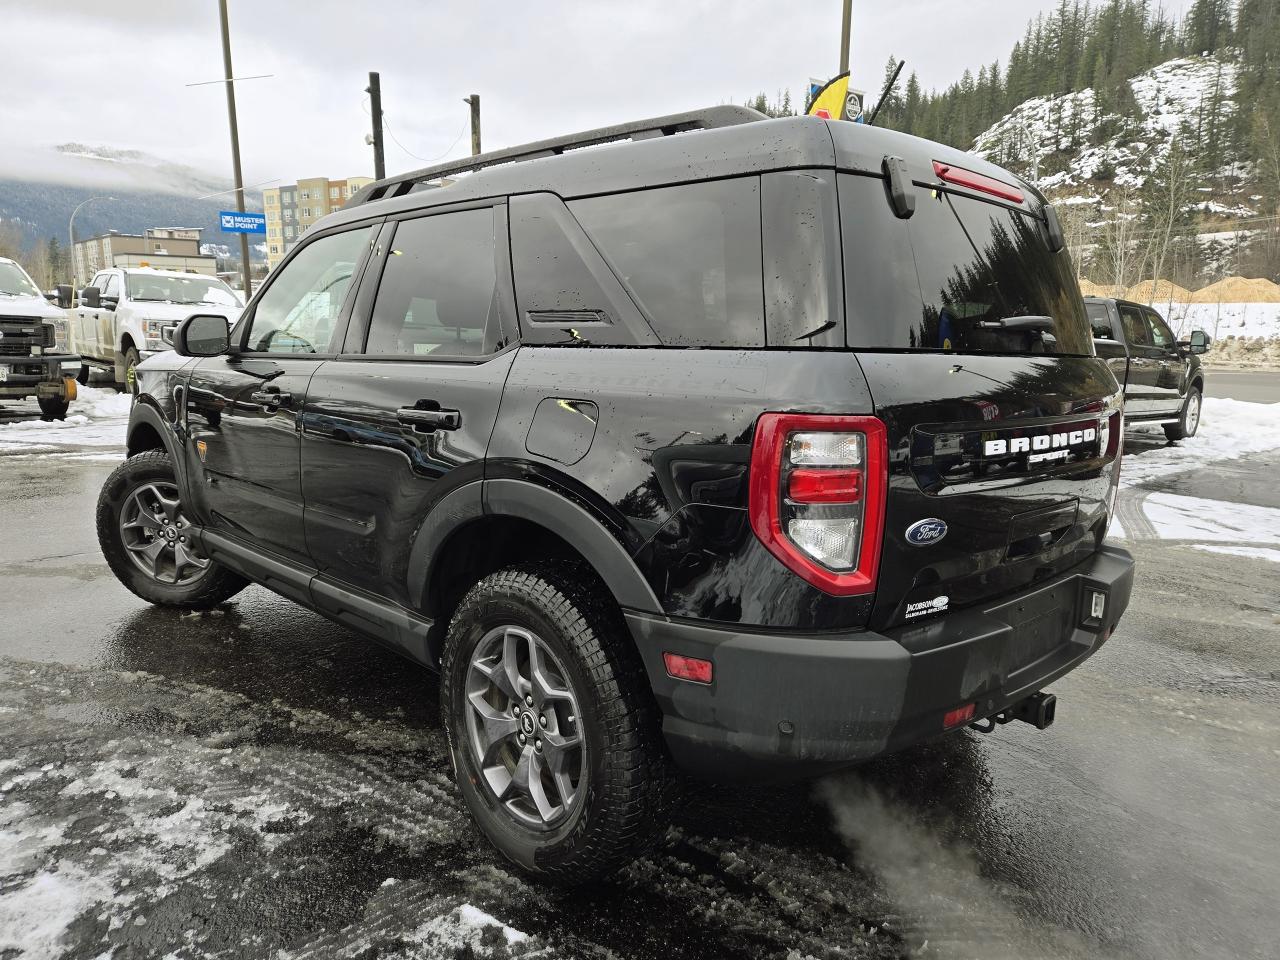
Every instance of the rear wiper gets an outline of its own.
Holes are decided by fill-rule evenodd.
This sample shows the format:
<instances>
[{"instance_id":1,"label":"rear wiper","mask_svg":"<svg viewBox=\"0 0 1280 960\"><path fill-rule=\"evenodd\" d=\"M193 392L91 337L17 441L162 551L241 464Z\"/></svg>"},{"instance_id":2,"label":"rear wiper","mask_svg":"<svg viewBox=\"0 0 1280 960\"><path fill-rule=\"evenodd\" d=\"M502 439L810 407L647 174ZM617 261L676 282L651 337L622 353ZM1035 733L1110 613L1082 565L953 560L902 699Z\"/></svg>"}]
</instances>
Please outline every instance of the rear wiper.
<instances>
[{"instance_id":1,"label":"rear wiper","mask_svg":"<svg viewBox=\"0 0 1280 960\"><path fill-rule=\"evenodd\" d=\"M1052 330L1057 323L1053 317L1041 315L1024 315L992 320L979 321L979 326L983 328L994 328L1012 331L1033 331L1038 330L1045 331Z\"/></svg>"},{"instance_id":2,"label":"rear wiper","mask_svg":"<svg viewBox=\"0 0 1280 960\"><path fill-rule=\"evenodd\" d=\"M829 320L810 331L794 338L795 342L813 337L825 332L836 326L836 321Z\"/></svg>"}]
</instances>

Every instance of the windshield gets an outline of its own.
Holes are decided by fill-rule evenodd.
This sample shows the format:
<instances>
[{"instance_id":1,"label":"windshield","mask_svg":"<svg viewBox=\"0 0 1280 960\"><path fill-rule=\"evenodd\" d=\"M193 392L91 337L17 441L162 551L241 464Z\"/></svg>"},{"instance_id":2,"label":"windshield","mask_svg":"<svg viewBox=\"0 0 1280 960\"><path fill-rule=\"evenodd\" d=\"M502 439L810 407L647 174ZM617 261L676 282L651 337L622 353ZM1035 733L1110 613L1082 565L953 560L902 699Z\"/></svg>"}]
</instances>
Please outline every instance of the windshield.
<instances>
[{"instance_id":1,"label":"windshield","mask_svg":"<svg viewBox=\"0 0 1280 960\"><path fill-rule=\"evenodd\" d=\"M846 281L847 339L853 347L988 353L1051 353L1093 356L1091 332L1067 253L1051 253L1038 218L1002 205L938 190L918 190L916 213L908 220L896 219L887 200L882 179L841 174L839 184Z\"/></svg>"},{"instance_id":2,"label":"windshield","mask_svg":"<svg viewBox=\"0 0 1280 960\"><path fill-rule=\"evenodd\" d=\"M0 261L0 295L13 296L40 296L40 291L21 268L16 263L9 261Z\"/></svg>"},{"instance_id":3,"label":"windshield","mask_svg":"<svg viewBox=\"0 0 1280 960\"><path fill-rule=\"evenodd\" d=\"M196 304L206 304L239 307L239 303L233 290L219 279L196 275L177 277L136 273L126 275L129 300L148 302L162 302L187 305Z\"/></svg>"}]
</instances>

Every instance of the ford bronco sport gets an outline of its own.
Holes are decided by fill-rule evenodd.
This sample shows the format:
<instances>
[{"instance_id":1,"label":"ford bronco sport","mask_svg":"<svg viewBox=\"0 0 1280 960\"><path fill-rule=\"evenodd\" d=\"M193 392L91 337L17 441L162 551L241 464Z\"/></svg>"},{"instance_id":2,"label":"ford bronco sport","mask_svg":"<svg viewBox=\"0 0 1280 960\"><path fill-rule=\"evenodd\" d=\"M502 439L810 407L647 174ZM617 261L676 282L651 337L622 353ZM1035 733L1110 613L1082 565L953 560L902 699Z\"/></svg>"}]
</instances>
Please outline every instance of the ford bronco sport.
<instances>
[{"instance_id":1,"label":"ford bronco sport","mask_svg":"<svg viewBox=\"0 0 1280 960\"><path fill-rule=\"evenodd\" d=\"M1130 599L1132 558L1105 541L1121 464L1120 387L1094 347L1057 218L1036 191L1001 169L950 148L878 128L720 107L530 144L377 182L315 226L266 281L231 330L224 316L191 315L174 332L174 351L141 363L125 461L104 484L96 514L102 548L117 577L144 600L179 607L214 606L253 580L441 672L441 713L461 794L484 834L520 867L576 881L623 864L662 828L676 768L717 781L818 775L972 724L1051 723L1056 701L1043 690L1105 643Z\"/></svg>"}]
</instances>

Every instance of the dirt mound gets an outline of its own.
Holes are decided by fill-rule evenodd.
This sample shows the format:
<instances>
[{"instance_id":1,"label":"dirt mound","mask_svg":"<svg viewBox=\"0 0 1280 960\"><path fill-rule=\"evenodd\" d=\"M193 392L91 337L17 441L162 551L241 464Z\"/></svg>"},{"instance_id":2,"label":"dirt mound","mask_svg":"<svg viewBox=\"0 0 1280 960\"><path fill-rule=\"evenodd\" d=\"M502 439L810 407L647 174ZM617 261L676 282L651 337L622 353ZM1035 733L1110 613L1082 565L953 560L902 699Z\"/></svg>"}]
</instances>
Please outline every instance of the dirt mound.
<instances>
[{"instance_id":1,"label":"dirt mound","mask_svg":"<svg viewBox=\"0 0 1280 960\"><path fill-rule=\"evenodd\" d=\"M1250 279L1238 277L1228 277L1202 288L1191 295L1189 302L1198 303L1280 303L1280 285L1266 279Z\"/></svg>"},{"instance_id":2,"label":"dirt mound","mask_svg":"<svg viewBox=\"0 0 1280 960\"><path fill-rule=\"evenodd\" d=\"M1079 285L1083 296L1112 297L1122 297L1126 294L1123 288L1111 285L1101 284L1096 284L1086 278L1080 278Z\"/></svg>"},{"instance_id":3,"label":"dirt mound","mask_svg":"<svg viewBox=\"0 0 1280 960\"><path fill-rule=\"evenodd\" d=\"M1126 298L1139 303L1163 303L1173 302L1182 303L1189 302L1192 295L1191 291L1169 281L1161 279L1155 282L1148 280L1136 284L1127 290Z\"/></svg>"}]
</instances>

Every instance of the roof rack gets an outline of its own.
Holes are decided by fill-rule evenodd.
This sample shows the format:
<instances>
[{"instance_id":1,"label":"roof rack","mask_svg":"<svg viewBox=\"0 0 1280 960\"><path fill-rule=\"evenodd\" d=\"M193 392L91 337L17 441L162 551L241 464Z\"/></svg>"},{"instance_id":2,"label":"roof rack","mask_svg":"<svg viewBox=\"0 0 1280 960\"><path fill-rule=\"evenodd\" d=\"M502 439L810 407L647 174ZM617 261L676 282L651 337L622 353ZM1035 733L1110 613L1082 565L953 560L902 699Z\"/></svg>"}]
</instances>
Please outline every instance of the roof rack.
<instances>
[{"instance_id":1,"label":"roof rack","mask_svg":"<svg viewBox=\"0 0 1280 960\"><path fill-rule=\"evenodd\" d=\"M570 150L622 140L644 140L690 131L719 128L766 119L765 115L750 108L731 105L721 105L704 109L668 115L556 137L431 166L378 181L364 187L347 202L346 206L404 195L419 184L461 173L477 171L488 167L558 155Z\"/></svg>"}]
</instances>

